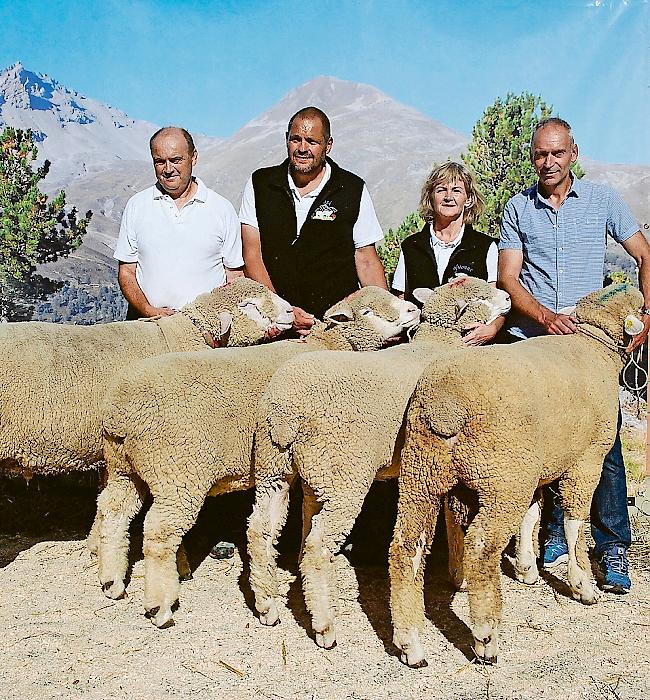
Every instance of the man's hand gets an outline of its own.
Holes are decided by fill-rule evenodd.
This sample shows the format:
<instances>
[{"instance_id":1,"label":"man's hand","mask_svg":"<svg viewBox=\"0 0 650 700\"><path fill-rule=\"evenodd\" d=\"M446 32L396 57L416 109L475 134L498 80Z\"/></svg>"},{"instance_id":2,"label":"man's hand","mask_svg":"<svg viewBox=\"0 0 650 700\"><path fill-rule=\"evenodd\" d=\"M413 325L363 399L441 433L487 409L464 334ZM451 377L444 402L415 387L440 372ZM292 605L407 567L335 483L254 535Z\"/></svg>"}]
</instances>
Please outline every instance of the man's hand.
<instances>
[{"instance_id":1,"label":"man's hand","mask_svg":"<svg viewBox=\"0 0 650 700\"><path fill-rule=\"evenodd\" d=\"M304 336L308 335L310 333L311 329L315 322L315 318L313 315L306 312L299 307L293 307L294 318L293 327L299 335Z\"/></svg>"},{"instance_id":2,"label":"man's hand","mask_svg":"<svg viewBox=\"0 0 650 700\"><path fill-rule=\"evenodd\" d=\"M486 344L492 341L497 334L498 330L494 323L486 324L477 322L468 324L464 327L464 330L472 329L471 332L466 335L462 338L464 344L468 346L477 346Z\"/></svg>"},{"instance_id":3,"label":"man's hand","mask_svg":"<svg viewBox=\"0 0 650 700\"><path fill-rule=\"evenodd\" d=\"M576 333L578 320L575 316L559 313L551 313L544 315L542 324L548 334L559 335Z\"/></svg>"},{"instance_id":4,"label":"man's hand","mask_svg":"<svg viewBox=\"0 0 650 700\"><path fill-rule=\"evenodd\" d=\"M154 307L147 304L145 317L164 316L170 316L176 313L176 310L168 307Z\"/></svg>"},{"instance_id":5,"label":"man's hand","mask_svg":"<svg viewBox=\"0 0 650 700\"><path fill-rule=\"evenodd\" d=\"M626 353L631 353L643 344L646 340L648 336L648 332L650 331L650 316L645 315L641 318L643 318L644 329L637 335L632 337L626 349Z\"/></svg>"}]
</instances>

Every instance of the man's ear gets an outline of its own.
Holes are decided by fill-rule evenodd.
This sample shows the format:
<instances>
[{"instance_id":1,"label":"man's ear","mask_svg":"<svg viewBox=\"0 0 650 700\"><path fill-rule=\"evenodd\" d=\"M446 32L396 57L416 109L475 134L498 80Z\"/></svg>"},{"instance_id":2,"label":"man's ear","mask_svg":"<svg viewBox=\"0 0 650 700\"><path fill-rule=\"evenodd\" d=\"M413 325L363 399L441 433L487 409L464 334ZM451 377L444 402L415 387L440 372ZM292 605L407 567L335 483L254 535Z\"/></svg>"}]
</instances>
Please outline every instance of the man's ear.
<instances>
[{"instance_id":1,"label":"man's ear","mask_svg":"<svg viewBox=\"0 0 650 700\"><path fill-rule=\"evenodd\" d=\"M571 162L572 164L576 162L578 158L579 148L578 150L578 146L575 142L572 147L572 153Z\"/></svg>"},{"instance_id":2,"label":"man's ear","mask_svg":"<svg viewBox=\"0 0 650 700\"><path fill-rule=\"evenodd\" d=\"M333 145L333 141L332 137L330 137L327 143L326 148L326 154L329 154L331 150Z\"/></svg>"},{"instance_id":3,"label":"man's ear","mask_svg":"<svg viewBox=\"0 0 650 700\"><path fill-rule=\"evenodd\" d=\"M192 160L191 160L193 168L196 164L198 159L198 152L199 151L195 150L192 156Z\"/></svg>"}]
</instances>

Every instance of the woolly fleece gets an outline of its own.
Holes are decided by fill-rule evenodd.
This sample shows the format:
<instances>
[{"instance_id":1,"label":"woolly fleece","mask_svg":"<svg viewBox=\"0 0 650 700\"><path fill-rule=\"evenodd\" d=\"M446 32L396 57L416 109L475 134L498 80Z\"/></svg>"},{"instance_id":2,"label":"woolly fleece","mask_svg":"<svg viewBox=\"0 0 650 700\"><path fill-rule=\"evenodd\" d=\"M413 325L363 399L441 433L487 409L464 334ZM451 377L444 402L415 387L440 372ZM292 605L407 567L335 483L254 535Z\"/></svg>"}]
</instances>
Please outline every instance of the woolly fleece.
<instances>
[{"instance_id":1,"label":"woolly fleece","mask_svg":"<svg viewBox=\"0 0 650 700\"><path fill-rule=\"evenodd\" d=\"M424 621L423 578L426 555L431 542L442 497L459 482L478 494L479 510L466 534L464 563L476 654L487 662L497 661L497 628L501 617L500 563L502 550L521 525L527 540L519 550L516 566L520 580L533 584L538 574L532 544L532 531L537 515L535 503L527 515L536 488L559 477L569 549L569 581L574 597L588 604L596 601L584 539L584 524L602 467L603 459L614 441L618 408L618 375L621 370L624 320L628 314L637 316L643 300L639 290L622 284L593 292L578 303L576 314L580 322L578 333L565 336L545 336L506 346L495 346L454 356L430 365L418 382L408 413L406 439L402 457L398 516L390 552L391 600L395 643L402 651L402 661L415 667L426 664L418 636Z\"/></svg>"},{"instance_id":2,"label":"woolly fleece","mask_svg":"<svg viewBox=\"0 0 650 700\"><path fill-rule=\"evenodd\" d=\"M127 569L128 523L139 509L148 486L154 501L145 521L145 605L148 610L157 609L151 620L158 626L169 624L179 590L175 556L182 538L195 521L206 496L252 487L251 463L258 402L275 370L292 357L316 349L374 350L420 318L418 308L381 289L367 287L329 309L325 321L304 341L279 341L264 347L188 354L172 354L146 360L128 368L106 397L104 414L105 452L110 481L98 500L100 581L108 597L115 598L122 596ZM181 560L181 575L187 573Z\"/></svg>"},{"instance_id":3,"label":"woolly fleece","mask_svg":"<svg viewBox=\"0 0 650 700\"><path fill-rule=\"evenodd\" d=\"M256 502L249 522L248 537L251 562L251 584L262 623L269 625L276 624L278 588L274 548L286 516L290 483L298 474L302 479L304 492L302 577L304 593L318 644L329 649L335 644L334 605L337 590L332 560L351 530L374 478L391 478L398 475L402 425L407 404L419 376L432 359L463 348L462 329L471 322L489 322L510 308L508 295L477 278L466 278L462 284L447 284L435 290L424 304L421 322L410 345L390 348L371 355L342 357L340 353L318 353L288 362L275 374L260 404L260 425L257 432L255 466Z\"/></svg>"}]
</instances>

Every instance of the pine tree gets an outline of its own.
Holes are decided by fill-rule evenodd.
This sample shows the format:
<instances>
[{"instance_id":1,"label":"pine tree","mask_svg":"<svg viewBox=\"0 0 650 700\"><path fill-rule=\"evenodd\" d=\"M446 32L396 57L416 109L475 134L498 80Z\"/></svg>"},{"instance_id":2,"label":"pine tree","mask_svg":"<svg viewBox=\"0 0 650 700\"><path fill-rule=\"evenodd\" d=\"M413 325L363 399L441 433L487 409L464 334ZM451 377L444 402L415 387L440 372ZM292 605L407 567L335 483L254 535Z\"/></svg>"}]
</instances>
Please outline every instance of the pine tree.
<instances>
[{"instance_id":1,"label":"pine tree","mask_svg":"<svg viewBox=\"0 0 650 700\"><path fill-rule=\"evenodd\" d=\"M530 142L536 122L552 115L552 106L545 103L540 97L525 92L518 95L508 93L505 99L498 98L485 111L473 128L471 141L467 148L467 152L461 155L463 162L473 170L486 200L486 210L478 224L477 228L492 236L498 237L500 222L505 205L510 198L535 183L536 175L530 160ZM577 178L581 178L585 173L577 162L572 169Z\"/></svg>"},{"instance_id":2,"label":"pine tree","mask_svg":"<svg viewBox=\"0 0 650 700\"><path fill-rule=\"evenodd\" d=\"M36 273L36 266L66 256L80 245L92 215L89 210L81 221L77 219L77 211L74 207L67 213L65 209L66 199L63 190L51 200L39 190L38 184L48 173L50 166L49 160L38 168L32 167L38 153L31 131L6 127L0 136L0 320L19 320L30 318L37 302L60 288L62 284L48 279Z\"/></svg>"},{"instance_id":3,"label":"pine tree","mask_svg":"<svg viewBox=\"0 0 650 700\"><path fill-rule=\"evenodd\" d=\"M390 228L378 250L378 254L384 266L387 282L390 288L399 257L400 251L400 244L405 237L420 230L425 223L418 213L410 213L402 222L396 230Z\"/></svg>"}]
</instances>

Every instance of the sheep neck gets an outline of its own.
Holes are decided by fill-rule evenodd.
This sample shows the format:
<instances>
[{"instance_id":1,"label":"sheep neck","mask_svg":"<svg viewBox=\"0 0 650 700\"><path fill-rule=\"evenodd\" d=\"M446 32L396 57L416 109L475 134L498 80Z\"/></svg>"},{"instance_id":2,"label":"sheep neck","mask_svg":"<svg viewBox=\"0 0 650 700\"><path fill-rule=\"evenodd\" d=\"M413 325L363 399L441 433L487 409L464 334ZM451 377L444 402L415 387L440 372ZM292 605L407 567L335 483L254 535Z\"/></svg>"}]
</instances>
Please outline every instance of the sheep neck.
<instances>
[{"instance_id":1,"label":"sheep neck","mask_svg":"<svg viewBox=\"0 0 650 700\"><path fill-rule=\"evenodd\" d=\"M422 323L418 328L413 337L411 343L433 343L458 347L464 347L460 330L456 327L450 327L434 325L427 323Z\"/></svg>"},{"instance_id":2,"label":"sheep neck","mask_svg":"<svg viewBox=\"0 0 650 700\"><path fill-rule=\"evenodd\" d=\"M582 322L577 327L578 333L596 341L608 350L611 354L616 356L619 360L624 361L625 357L625 345L619 345L606 333L601 329L588 323Z\"/></svg>"},{"instance_id":3,"label":"sheep neck","mask_svg":"<svg viewBox=\"0 0 650 700\"><path fill-rule=\"evenodd\" d=\"M171 316L161 317L155 319L154 321L160 329L170 352L201 349L207 345L202 330L192 318L181 311Z\"/></svg>"},{"instance_id":4,"label":"sheep neck","mask_svg":"<svg viewBox=\"0 0 650 700\"><path fill-rule=\"evenodd\" d=\"M306 339L305 343L319 348L331 350L377 350L384 344L382 338L374 331L367 327L361 326L357 323L344 323L335 327L320 326L313 329Z\"/></svg>"}]
</instances>

